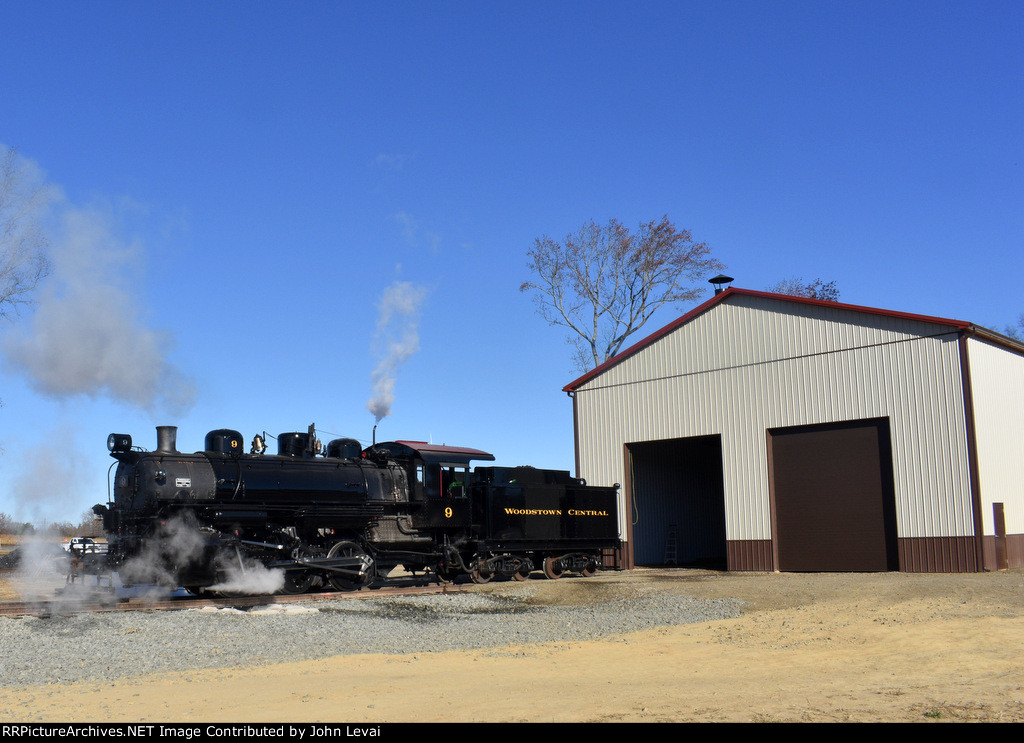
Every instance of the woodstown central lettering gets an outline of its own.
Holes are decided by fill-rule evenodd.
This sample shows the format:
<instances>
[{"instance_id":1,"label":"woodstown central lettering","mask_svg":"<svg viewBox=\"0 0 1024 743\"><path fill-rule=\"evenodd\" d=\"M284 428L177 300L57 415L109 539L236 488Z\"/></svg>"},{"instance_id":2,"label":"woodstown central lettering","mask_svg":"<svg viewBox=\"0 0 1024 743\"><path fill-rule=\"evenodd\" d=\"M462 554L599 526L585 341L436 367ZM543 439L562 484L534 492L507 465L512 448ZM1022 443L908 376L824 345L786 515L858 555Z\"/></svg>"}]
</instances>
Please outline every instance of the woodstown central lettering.
<instances>
[{"instance_id":1,"label":"woodstown central lettering","mask_svg":"<svg viewBox=\"0 0 1024 743\"><path fill-rule=\"evenodd\" d=\"M526 516L543 515L554 515L561 516L564 512L560 509L522 509L506 507L504 510L507 515L522 515ZM568 509L568 515L573 516L609 516L608 512L599 510L588 510Z\"/></svg>"}]
</instances>

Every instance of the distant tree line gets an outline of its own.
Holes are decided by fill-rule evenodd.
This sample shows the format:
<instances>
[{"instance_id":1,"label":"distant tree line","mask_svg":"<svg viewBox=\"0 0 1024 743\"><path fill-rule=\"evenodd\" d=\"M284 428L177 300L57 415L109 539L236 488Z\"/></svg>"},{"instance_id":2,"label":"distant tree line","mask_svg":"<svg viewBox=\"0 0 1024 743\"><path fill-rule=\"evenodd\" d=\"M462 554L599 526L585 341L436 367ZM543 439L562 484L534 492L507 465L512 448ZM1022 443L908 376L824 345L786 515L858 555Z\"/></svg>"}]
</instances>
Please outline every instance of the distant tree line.
<instances>
[{"instance_id":1,"label":"distant tree line","mask_svg":"<svg viewBox=\"0 0 1024 743\"><path fill-rule=\"evenodd\" d=\"M54 534L63 537L82 536L97 537L103 535L102 524L90 510L83 513L79 521L75 523L68 521L49 522L37 525L30 522L20 522L7 513L0 512L0 534L21 536L42 533Z\"/></svg>"}]
</instances>

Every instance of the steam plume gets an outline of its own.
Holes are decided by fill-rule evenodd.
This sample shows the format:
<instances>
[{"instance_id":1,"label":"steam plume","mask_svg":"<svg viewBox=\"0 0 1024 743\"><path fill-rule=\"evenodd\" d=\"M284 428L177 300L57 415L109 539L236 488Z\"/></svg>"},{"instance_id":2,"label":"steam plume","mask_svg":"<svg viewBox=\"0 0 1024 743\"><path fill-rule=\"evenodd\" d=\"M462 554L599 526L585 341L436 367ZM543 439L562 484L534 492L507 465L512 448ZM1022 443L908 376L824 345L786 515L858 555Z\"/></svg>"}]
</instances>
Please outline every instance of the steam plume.
<instances>
[{"instance_id":1,"label":"steam plume","mask_svg":"<svg viewBox=\"0 0 1024 743\"><path fill-rule=\"evenodd\" d=\"M378 423L390 413L394 398L395 375L402 364L419 349L418 324L420 307L426 295L426 289L408 282L398 281L384 290L379 303L379 313L375 341L380 350L380 361L372 375L374 395L366 405Z\"/></svg>"},{"instance_id":2,"label":"steam plume","mask_svg":"<svg viewBox=\"0 0 1024 743\"><path fill-rule=\"evenodd\" d=\"M226 575L224 581L209 587L209 590L228 593L253 594L272 594L277 592L283 587L285 579L285 571L278 569L270 569L255 561L246 561L246 565L240 564L236 560L229 562L226 566Z\"/></svg>"},{"instance_id":3,"label":"steam plume","mask_svg":"<svg viewBox=\"0 0 1024 743\"><path fill-rule=\"evenodd\" d=\"M177 517L165 523L140 553L121 566L118 571L122 581L132 584L141 583L154 584L154 597L161 586L168 590L176 585L176 576L174 570L204 565L212 556L207 547L207 541L194 525ZM208 590L230 593L275 593L283 587L285 575L283 570L269 569L250 559L240 559L228 550L216 558L217 564L224 576L223 581L209 587Z\"/></svg>"},{"instance_id":4,"label":"steam plume","mask_svg":"<svg viewBox=\"0 0 1024 743\"><path fill-rule=\"evenodd\" d=\"M12 586L18 593L22 601L31 605L39 605L53 602L56 589L63 586L67 574L69 556L65 554L60 546L60 538L56 534L44 532L27 536L16 549L18 559L15 572L9 579Z\"/></svg>"},{"instance_id":5,"label":"steam plume","mask_svg":"<svg viewBox=\"0 0 1024 743\"><path fill-rule=\"evenodd\" d=\"M60 236L52 241L54 274L40 294L37 309L27 328L17 329L2 345L10 364L26 374L35 390L55 399L78 395L111 397L153 412L159 408L177 416L185 413L194 404L194 384L164 357L170 343L167 335L148 327L127 285L134 249L123 245L114 235L108 220L98 211L67 208L62 214Z\"/></svg>"}]
</instances>

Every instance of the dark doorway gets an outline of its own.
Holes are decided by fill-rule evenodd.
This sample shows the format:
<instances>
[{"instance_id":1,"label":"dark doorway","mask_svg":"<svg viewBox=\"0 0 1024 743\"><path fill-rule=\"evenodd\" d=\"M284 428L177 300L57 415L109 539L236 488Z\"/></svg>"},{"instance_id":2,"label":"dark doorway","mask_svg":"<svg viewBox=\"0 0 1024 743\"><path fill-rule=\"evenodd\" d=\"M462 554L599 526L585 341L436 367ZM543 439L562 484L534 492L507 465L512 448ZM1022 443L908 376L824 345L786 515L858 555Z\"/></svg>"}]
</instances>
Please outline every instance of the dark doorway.
<instances>
[{"instance_id":1,"label":"dark doorway","mask_svg":"<svg viewBox=\"0 0 1024 743\"><path fill-rule=\"evenodd\" d=\"M773 533L779 571L882 571L899 569L891 448L888 419L865 420L768 430L774 519Z\"/></svg>"},{"instance_id":2,"label":"dark doorway","mask_svg":"<svg viewBox=\"0 0 1024 743\"><path fill-rule=\"evenodd\" d=\"M727 561L721 436L713 435L627 444L631 473L631 518L633 522L633 557L636 565L678 565L725 569Z\"/></svg>"}]
</instances>

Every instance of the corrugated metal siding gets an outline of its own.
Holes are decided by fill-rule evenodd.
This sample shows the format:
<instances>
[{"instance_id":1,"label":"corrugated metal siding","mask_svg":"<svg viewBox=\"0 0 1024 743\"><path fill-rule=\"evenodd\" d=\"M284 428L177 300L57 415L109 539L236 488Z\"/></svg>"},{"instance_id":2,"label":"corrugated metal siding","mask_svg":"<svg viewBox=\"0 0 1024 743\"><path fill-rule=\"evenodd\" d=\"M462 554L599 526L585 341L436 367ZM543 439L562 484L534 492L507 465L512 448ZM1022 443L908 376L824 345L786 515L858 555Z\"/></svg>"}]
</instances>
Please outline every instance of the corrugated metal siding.
<instances>
[{"instance_id":1,"label":"corrugated metal siding","mask_svg":"<svg viewBox=\"0 0 1024 743\"><path fill-rule=\"evenodd\" d=\"M899 540L900 569L907 572L974 572L978 569L974 537L957 537L903 538Z\"/></svg>"},{"instance_id":2,"label":"corrugated metal siding","mask_svg":"<svg viewBox=\"0 0 1024 743\"><path fill-rule=\"evenodd\" d=\"M771 538L765 429L887 416L891 421L898 529L901 537L973 535L957 336L954 329L924 322L736 294L580 387L576 393L579 431L580 475L591 482L624 482L622 445L627 442L721 434L728 540L762 540Z\"/></svg>"},{"instance_id":3,"label":"corrugated metal siding","mask_svg":"<svg viewBox=\"0 0 1024 743\"><path fill-rule=\"evenodd\" d=\"M1017 534L1015 535L1008 535L1007 540L1007 557L1008 567L1013 568L1017 568L1024 567L1024 535Z\"/></svg>"},{"instance_id":4,"label":"corrugated metal siding","mask_svg":"<svg viewBox=\"0 0 1024 743\"><path fill-rule=\"evenodd\" d=\"M736 540L727 542L728 562L728 571L770 571L775 569L772 542L768 540Z\"/></svg>"},{"instance_id":5,"label":"corrugated metal siding","mask_svg":"<svg viewBox=\"0 0 1024 743\"><path fill-rule=\"evenodd\" d=\"M972 380L982 513L985 535L994 535L992 503L1003 502L1007 534L1024 534L1024 357L1005 349L974 338L968 338L968 353Z\"/></svg>"}]
</instances>

